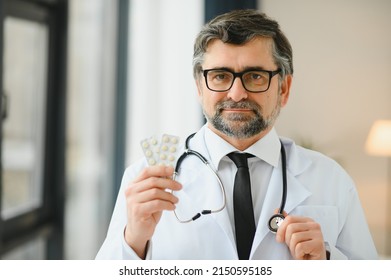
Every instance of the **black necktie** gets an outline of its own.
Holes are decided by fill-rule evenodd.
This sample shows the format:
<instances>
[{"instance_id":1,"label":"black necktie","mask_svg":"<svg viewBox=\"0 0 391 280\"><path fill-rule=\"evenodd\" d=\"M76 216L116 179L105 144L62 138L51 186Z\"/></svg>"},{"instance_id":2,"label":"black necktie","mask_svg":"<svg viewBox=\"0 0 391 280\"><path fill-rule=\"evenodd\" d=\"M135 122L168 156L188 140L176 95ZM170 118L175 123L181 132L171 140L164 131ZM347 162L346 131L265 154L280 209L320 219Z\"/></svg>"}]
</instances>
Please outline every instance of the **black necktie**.
<instances>
[{"instance_id":1,"label":"black necktie","mask_svg":"<svg viewBox=\"0 0 391 280\"><path fill-rule=\"evenodd\" d=\"M255 221L252 200L250 178L247 159L254 156L244 153L231 153L227 155L235 164L238 168L235 176L234 187L234 211L235 227L237 248L239 259L249 259L253 240L255 233Z\"/></svg>"}]
</instances>

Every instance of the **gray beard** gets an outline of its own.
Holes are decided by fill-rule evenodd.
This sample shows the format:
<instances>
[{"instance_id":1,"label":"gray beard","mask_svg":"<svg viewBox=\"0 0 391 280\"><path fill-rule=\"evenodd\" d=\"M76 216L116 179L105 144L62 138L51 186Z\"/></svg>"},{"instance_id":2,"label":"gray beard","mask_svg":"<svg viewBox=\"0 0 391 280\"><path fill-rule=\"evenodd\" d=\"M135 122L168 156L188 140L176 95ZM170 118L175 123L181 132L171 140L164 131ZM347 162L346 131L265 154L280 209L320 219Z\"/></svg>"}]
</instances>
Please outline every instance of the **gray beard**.
<instances>
[{"instance_id":1,"label":"gray beard","mask_svg":"<svg viewBox=\"0 0 391 280\"><path fill-rule=\"evenodd\" d=\"M252 137L267 129L272 125L273 125L279 114L281 108L279 99L276 106L269 117L262 117L262 108L256 103L248 100L237 102L230 100L226 100L224 101L220 101L216 106L216 113L212 116L208 116L204 109L204 114L209 123L216 129L226 135L238 139L244 139ZM222 111L227 108L234 109L250 109L255 113L251 116L245 115L241 113L232 113L226 119L222 115Z\"/></svg>"}]
</instances>

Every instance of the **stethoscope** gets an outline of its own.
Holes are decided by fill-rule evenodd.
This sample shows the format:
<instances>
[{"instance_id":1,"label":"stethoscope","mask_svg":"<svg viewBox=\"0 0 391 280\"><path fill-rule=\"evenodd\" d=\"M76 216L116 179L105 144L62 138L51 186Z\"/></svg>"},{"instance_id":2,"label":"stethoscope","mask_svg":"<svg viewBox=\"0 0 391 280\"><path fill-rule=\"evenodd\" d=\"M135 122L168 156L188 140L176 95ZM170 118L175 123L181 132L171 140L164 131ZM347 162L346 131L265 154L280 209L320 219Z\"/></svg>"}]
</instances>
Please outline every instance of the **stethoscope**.
<instances>
[{"instance_id":1,"label":"stethoscope","mask_svg":"<svg viewBox=\"0 0 391 280\"><path fill-rule=\"evenodd\" d=\"M225 189L220 178L217 173L212 167L207 159L200 153L189 148L189 140L196 134L194 133L187 137L185 144L185 149L183 154L179 157L177 162L175 168L173 176L174 181L179 174L179 170L182 163L185 158L190 155L196 156L200 160L205 164L214 175L218 182L221 190L222 196L222 205L218 209L212 210L203 210L195 215L191 219L183 220L180 218L175 210L173 211L177 220L181 223L188 223L196 220L204 215L221 212L226 206L226 194ZM286 201L287 195L287 187L286 164L286 155L284 147L282 143L281 144L282 173L283 185L283 190L282 195L281 202L278 213L271 216L268 222L268 227L271 232L276 233L278 229L285 217L284 217L283 213Z\"/></svg>"}]
</instances>

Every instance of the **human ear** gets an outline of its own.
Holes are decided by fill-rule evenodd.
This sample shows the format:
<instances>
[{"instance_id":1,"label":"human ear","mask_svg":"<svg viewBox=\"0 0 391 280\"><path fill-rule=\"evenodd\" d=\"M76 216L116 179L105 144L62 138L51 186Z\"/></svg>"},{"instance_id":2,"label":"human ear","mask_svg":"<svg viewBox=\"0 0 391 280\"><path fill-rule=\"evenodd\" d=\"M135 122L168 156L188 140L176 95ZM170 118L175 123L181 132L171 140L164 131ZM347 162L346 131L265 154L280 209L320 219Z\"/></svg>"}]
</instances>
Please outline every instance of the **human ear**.
<instances>
[{"instance_id":1,"label":"human ear","mask_svg":"<svg viewBox=\"0 0 391 280\"><path fill-rule=\"evenodd\" d=\"M292 75L286 75L282 82L280 87L281 103L281 107L284 107L287 103L289 98L291 85L292 81Z\"/></svg>"},{"instance_id":2,"label":"human ear","mask_svg":"<svg viewBox=\"0 0 391 280\"><path fill-rule=\"evenodd\" d=\"M203 94L202 93L202 88L201 79L197 78L196 77L195 84L196 82L197 92L199 100L201 100Z\"/></svg>"}]
</instances>

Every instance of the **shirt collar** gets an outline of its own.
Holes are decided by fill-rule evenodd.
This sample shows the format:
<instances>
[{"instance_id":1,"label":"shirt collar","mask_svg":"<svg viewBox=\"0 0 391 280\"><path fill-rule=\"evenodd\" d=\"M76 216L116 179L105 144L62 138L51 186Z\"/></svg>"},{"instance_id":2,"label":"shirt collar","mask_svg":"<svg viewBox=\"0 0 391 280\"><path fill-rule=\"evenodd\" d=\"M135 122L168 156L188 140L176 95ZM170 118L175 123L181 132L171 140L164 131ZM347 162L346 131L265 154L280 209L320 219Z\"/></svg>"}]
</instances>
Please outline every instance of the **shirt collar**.
<instances>
[{"instance_id":1,"label":"shirt collar","mask_svg":"<svg viewBox=\"0 0 391 280\"><path fill-rule=\"evenodd\" d=\"M276 132L274 126L266 135L251 146L243 152L250 153L274 167L278 166L281 144L278 136ZM206 126L205 129L205 140L206 146L210 156L211 161L216 168L218 168L220 162L223 157L232 152L238 151L237 149L223 139Z\"/></svg>"}]
</instances>

